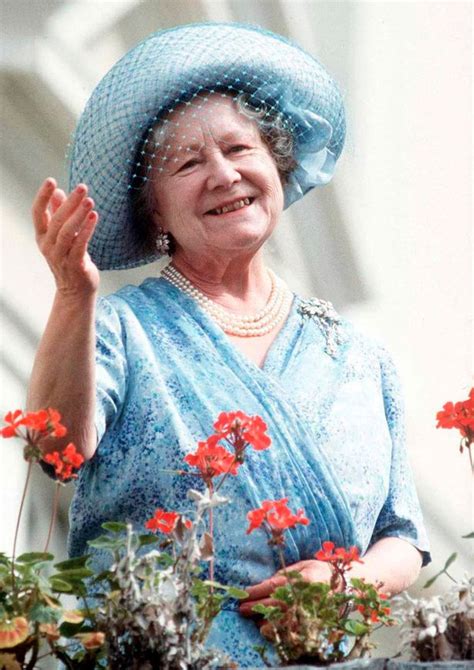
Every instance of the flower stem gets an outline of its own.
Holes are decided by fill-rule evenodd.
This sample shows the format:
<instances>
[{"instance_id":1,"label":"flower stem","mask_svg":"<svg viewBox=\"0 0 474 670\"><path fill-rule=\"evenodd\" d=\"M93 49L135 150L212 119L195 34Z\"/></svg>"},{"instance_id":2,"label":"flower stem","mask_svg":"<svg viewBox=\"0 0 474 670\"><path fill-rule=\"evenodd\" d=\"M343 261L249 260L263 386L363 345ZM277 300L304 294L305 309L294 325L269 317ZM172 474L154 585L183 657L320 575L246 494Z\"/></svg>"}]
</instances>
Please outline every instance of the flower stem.
<instances>
[{"instance_id":1,"label":"flower stem","mask_svg":"<svg viewBox=\"0 0 474 670\"><path fill-rule=\"evenodd\" d=\"M458 584L458 582L455 578L450 575L448 571L445 570L444 573L451 581L457 584Z\"/></svg>"},{"instance_id":2,"label":"flower stem","mask_svg":"<svg viewBox=\"0 0 474 670\"><path fill-rule=\"evenodd\" d=\"M229 468L224 474L222 478L213 492L217 493L230 473L231 470L237 460L237 456L234 456L234 459L229 467Z\"/></svg>"},{"instance_id":3,"label":"flower stem","mask_svg":"<svg viewBox=\"0 0 474 670\"><path fill-rule=\"evenodd\" d=\"M469 441L467 445L467 450L468 450L471 468L472 473L474 474L474 464L473 455L471 449L472 442Z\"/></svg>"},{"instance_id":4,"label":"flower stem","mask_svg":"<svg viewBox=\"0 0 474 670\"><path fill-rule=\"evenodd\" d=\"M52 510L49 528L46 543L44 548L44 552L48 551L50 541L57 514L58 504L60 489L61 485L59 480L56 485L56 489L54 497Z\"/></svg>"},{"instance_id":5,"label":"flower stem","mask_svg":"<svg viewBox=\"0 0 474 670\"><path fill-rule=\"evenodd\" d=\"M213 548L214 544L214 528L213 509L211 506L209 509L209 534L211 538ZM211 581L214 581L214 555L211 556L209 567L209 577ZM214 491L212 480L209 483L209 495L211 499ZM212 594L214 589L212 584L210 590Z\"/></svg>"},{"instance_id":6,"label":"flower stem","mask_svg":"<svg viewBox=\"0 0 474 670\"><path fill-rule=\"evenodd\" d=\"M283 551L281 546L278 546L278 552L282 568L285 575L286 577L287 572L287 568L286 563L284 557Z\"/></svg>"},{"instance_id":7,"label":"flower stem","mask_svg":"<svg viewBox=\"0 0 474 670\"><path fill-rule=\"evenodd\" d=\"M15 530L13 546L12 557L12 566L11 570L12 578L12 582L13 590L15 587L14 564L15 560L17 543L21 518L26 497L26 495L31 475L33 462L29 460L28 465L27 473L22 496Z\"/></svg>"}]
</instances>

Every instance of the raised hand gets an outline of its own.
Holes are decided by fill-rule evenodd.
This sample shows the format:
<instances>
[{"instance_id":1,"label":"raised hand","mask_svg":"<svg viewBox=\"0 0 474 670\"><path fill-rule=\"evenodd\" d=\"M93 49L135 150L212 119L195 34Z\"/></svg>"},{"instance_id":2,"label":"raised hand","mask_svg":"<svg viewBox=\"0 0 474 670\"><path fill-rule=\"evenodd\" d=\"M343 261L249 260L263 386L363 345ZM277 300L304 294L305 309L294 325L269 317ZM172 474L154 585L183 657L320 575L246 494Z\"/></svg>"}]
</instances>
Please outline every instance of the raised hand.
<instances>
[{"instance_id":1,"label":"raised hand","mask_svg":"<svg viewBox=\"0 0 474 670\"><path fill-rule=\"evenodd\" d=\"M54 276L58 292L62 294L82 296L97 292L100 280L98 270L88 254L87 247L98 221L98 215L94 208L94 202L87 194L87 185L79 184L68 196L58 188L54 179L48 178L42 184L35 197L32 208L32 214L35 227L37 244L48 263Z\"/></svg>"}]
</instances>

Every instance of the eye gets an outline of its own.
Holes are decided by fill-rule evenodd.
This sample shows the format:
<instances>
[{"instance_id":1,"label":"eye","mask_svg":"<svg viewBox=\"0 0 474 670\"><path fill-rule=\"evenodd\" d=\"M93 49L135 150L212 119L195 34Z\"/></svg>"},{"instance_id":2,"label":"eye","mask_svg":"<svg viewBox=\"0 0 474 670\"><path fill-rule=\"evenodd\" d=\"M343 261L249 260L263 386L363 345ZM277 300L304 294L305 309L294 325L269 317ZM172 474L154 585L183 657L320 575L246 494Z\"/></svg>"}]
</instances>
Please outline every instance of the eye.
<instances>
[{"instance_id":1,"label":"eye","mask_svg":"<svg viewBox=\"0 0 474 670\"><path fill-rule=\"evenodd\" d=\"M229 148L229 152L234 153L240 152L244 150L248 149L248 147L244 145L240 144L236 144L238 145L234 145Z\"/></svg>"},{"instance_id":2,"label":"eye","mask_svg":"<svg viewBox=\"0 0 474 670\"><path fill-rule=\"evenodd\" d=\"M199 163L200 162L196 159L192 159L185 162L185 163L178 168L178 172L194 167L195 165Z\"/></svg>"}]
</instances>

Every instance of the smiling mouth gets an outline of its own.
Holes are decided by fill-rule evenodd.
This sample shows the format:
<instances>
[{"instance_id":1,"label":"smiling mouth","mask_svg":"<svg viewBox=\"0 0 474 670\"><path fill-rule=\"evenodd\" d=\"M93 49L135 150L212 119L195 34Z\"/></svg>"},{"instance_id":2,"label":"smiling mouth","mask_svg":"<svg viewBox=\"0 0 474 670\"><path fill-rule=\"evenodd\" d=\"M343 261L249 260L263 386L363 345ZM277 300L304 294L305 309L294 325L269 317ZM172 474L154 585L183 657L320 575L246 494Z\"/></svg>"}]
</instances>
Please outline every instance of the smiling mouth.
<instances>
[{"instance_id":1,"label":"smiling mouth","mask_svg":"<svg viewBox=\"0 0 474 670\"><path fill-rule=\"evenodd\" d=\"M216 208L208 211L206 214L216 216L220 215L234 212L244 208L252 204L255 198L251 197L247 197L240 200L234 202L221 208Z\"/></svg>"}]
</instances>

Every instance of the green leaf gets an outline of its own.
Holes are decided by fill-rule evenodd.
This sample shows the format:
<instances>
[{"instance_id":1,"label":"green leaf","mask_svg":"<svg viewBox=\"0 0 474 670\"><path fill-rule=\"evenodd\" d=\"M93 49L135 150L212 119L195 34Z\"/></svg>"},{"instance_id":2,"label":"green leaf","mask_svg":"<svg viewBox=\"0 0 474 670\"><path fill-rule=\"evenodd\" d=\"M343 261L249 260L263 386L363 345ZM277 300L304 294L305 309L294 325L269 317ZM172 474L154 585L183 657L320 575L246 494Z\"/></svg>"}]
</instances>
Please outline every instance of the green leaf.
<instances>
[{"instance_id":1,"label":"green leaf","mask_svg":"<svg viewBox=\"0 0 474 670\"><path fill-rule=\"evenodd\" d=\"M252 611L263 615L265 619L274 621L279 619L283 616L283 612L278 607L272 606L266 606L262 604L256 604L252 609Z\"/></svg>"},{"instance_id":2,"label":"green leaf","mask_svg":"<svg viewBox=\"0 0 474 670\"><path fill-rule=\"evenodd\" d=\"M77 568L59 571L57 574L52 575L52 578L55 578L71 580L83 579L94 575L94 572L88 568L84 567L80 568Z\"/></svg>"},{"instance_id":3,"label":"green leaf","mask_svg":"<svg viewBox=\"0 0 474 670\"><path fill-rule=\"evenodd\" d=\"M117 522L109 521L111 522L106 522L102 524L101 525L102 528L109 531L116 533L121 533L126 531L127 529L127 524L122 522Z\"/></svg>"},{"instance_id":4,"label":"green leaf","mask_svg":"<svg viewBox=\"0 0 474 670\"><path fill-rule=\"evenodd\" d=\"M444 566L443 571L447 570L447 569L457 558L457 554L455 551L447 560Z\"/></svg>"},{"instance_id":5,"label":"green leaf","mask_svg":"<svg viewBox=\"0 0 474 670\"><path fill-rule=\"evenodd\" d=\"M344 630L348 633L353 635L357 637L365 634L369 631L369 627L365 623L352 619L348 619L344 624Z\"/></svg>"},{"instance_id":6,"label":"green leaf","mask_svg":"<svg viewBox=\"0 0 474 670\"><path fill-rule=\"evenodd\" d=\"M172 566L174 562L174 560L172 556L164 552L155 558L156 562L160 565L165 568Z\"/></svg>"},{"instance_id":7,"label":"green leaf","mask_svg":"<svg viewBox=\"0 0 474 670\"><path fill-rule=\"evenodd\" d=\"M474 539L474 531L470 533L461 537L464 539Z\"/></svg>"},{"instance_id":8,"label":"green leaf","mask_svg":"<svg viewBox=\"0 0 474 670\"><path fill-rule=\"evenodd\" d=\"M294 571L290 570L285 572L285 576L295 579L299 581L304 581L304 579L299 571Z\"/></svg>"},{"instance_id":9,"label":"green leaf","mask_svg":"<svg viewBox=\"0 0 474 670\"><path fill-rule=\"evenodd\" d=\"M45 605L41 603L37 602L33 606L29 612L28 617L30 621L41 623L56 623L60 620L62 613L60 609L53 608Z\"/></svg>"},{"instance_id":10,"label":"green leaf","mask_svg":"<svg viewBox=\"0 0 474 670\"><path fill-rule=\"evenodd\" d=\"M139 544L140 547L152 544L158 543L159 541L158 537L148 534L142 534L138 536Z\"/></svg>"},{"instance_id":11,"label":"green leaf","mask_svg":"<svg viewBox=\"0 0 474 670\"><path fill-rule=\"evenodd\" d=\"M234 587L228 587L227 590L228 595L233 598L238 599L244 599L248 597L248 592L242 589L241 589Z\"/></svg>"},{"instance_id":12,"label":"green leaf","mask_svg":"<svg viewBox=\"0 0 474 670\"><path fill-rule=\"evenodd\" d=\"M89 555L73 558L54 564L55 568L60 571L73 569L85 567L88 560L89 560Z\"/></svg>"},{"instance_id":13,"label":"green leaf","mask_svg":"<svg viewBox=\"0 0 474 670\"><path fill-rule=\"evenodd\" d=\"M424 584L423 588L429 588L442 574L446 573L447 569L457 558L457 554L455 551L454 553L450 555L445 564L442 570L440 571L430 579Z\"/></svg>"},{"instance_id":14,"label":"green leaf","mask_svg":"<svg viewBox=\"0 0 474 670\"><path fill-rule=\"evenodd\" d=\"M108 549L113 551L125 546L124 540L119 538L111 538L107 536L100 536L95 539L87 542L89 546L98 549Z\"/></svg>"},{"instance_id":15,"label":"green leaf","mask_svg":"<svg viewBox=\"0 0 474 670\"><path fill-rule=\"evenodd\" d=\"M50 553L42 552L30 552L22 554L16 558L16 562L21 563L29 564L33 564L50 561L54 560L54 555Z\"/></svg>"},{"instance_id":16,"label":"green leaf","mask_svg":"<svg viewBox=\"0 0 474 670\"><path fill-rule=\"evenodd\" d=\"M366 584L365 580L358 578L354 577L350 579L350 583L356 588L359 590L365 590Z\"/></svg>"},{"instance_id":17,"label":"green leaf","mask_svg":"<svg viewBox=\"0 0 474 670\"><path fill-rule=\"evenodd\" d=\"M66 581L58 578L50 578L51 587L54 591L58 592L71 593L74 589L73 585Z\"/></svg>"},{"instance_id":18,"label":"green leaf","mask_svg":"<svg viewBox=\"0 0 474 670\"><path fill-rule=\"evenodd\" d=\"M67 622L63 622L59 628L61 635L68 638L73 637L76 633L80 632L83 627L83 622L75 624Z\"/></svg>"},{"instance_id":19,"label":"green leaf","mask_svg":"<svg viewBox=\"0 0 474 670\"><path fill-rule=\"evenodd\" d=\"M429 588L439 577L442 573L443 572L438 572L438 573L428 580L423 586L423 588Z\"/></svg>"},{"instance_id":20,"label":"green leaf","mask_svg":"<svg viewBox=\"0 0 474 670\"><path fill-rule=\"evenodd\" d=\"M293 600L292 588L287 585L282 586L278 587L274 590L271 597L282 601L288 604L292 604Z\"/></svg>"}]
</instances>

